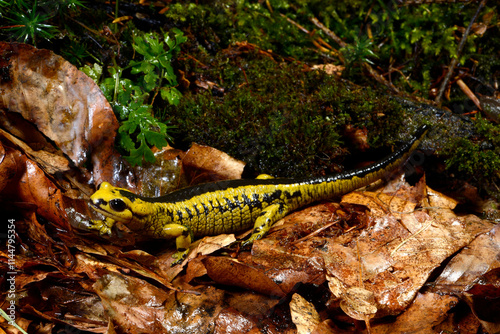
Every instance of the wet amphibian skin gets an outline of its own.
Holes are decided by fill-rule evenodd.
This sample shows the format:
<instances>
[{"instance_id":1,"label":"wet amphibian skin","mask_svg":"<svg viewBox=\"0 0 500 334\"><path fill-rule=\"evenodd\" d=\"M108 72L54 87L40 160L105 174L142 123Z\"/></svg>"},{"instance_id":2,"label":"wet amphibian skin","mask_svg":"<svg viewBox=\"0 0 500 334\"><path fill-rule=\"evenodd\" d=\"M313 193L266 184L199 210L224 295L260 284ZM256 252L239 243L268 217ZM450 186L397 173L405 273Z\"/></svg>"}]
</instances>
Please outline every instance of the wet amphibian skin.
<instances>
[{"instance_id":1,"label":"wet amphibian skin","mask_svg":"<svg viewBox=\"0 0 500 334\"><path fill-rule=\"evenodd\" d=\"M91 228L99 230L101 234L110 233L115 222L121 222L133 231L152 238L176 239L177 251L174 255L177 264L187 256L189 246L193 239L204 236L238 232L253 228L253 234L241 244L248 245L263 237L275 222L298 208L314 202L338 196L367 185L383 177L401 165L418 146L427 132L427 127L423 125L409 142L384 159L367 167L329 176L309 178L286 179L263 176L252 180L244 179L222 181L203 184L178 190L161 197L150 198L137 195L125 189L115 187L106 182L102 183L91 197L92 207L107 218L103 221L94 221Z\"/></svg>"}]
</instances>

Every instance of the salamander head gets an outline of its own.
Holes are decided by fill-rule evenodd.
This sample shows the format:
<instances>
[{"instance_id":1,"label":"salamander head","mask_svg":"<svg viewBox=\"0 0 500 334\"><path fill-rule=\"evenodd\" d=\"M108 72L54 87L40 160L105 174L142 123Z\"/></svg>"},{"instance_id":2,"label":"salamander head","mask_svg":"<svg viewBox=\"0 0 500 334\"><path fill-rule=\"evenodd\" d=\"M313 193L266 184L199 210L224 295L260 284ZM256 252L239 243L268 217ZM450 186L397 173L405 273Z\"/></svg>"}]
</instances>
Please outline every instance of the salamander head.
<instances>
[{"instance_id":1,"label":"salamander head","mask_svg":"<svg viewBox=\"0 0 500 334\"><path fill-rule=\"evenodd\" d=\"M123 223L129 222L141 210L137 210L136 206L140 206L140 201L136 195L126 189L114 187L107 182L103 182L98 186L97 190L90 198L92 206L95 210L110 218Z\"/></svg>"}]
</instances>

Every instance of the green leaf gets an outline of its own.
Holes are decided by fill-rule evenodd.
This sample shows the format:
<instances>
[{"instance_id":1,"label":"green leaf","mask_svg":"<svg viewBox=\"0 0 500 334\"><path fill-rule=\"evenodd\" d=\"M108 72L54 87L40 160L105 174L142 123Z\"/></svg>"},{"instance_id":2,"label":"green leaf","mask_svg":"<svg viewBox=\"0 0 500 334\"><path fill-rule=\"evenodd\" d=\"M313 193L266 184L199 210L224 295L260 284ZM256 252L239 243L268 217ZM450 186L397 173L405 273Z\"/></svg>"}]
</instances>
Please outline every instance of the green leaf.
<instances>
[{"instance_id":1,"label":"green leaf","mask_svg":"<svg viewBox=\"0 0 500 334\"><path fill-rule=\"evenodd\" d=\"M95 62L91 68L89 65L86 65L80 68L80 70L86 74L88 76L95 82L98 83L102 74L102 66L96 63Z\"/></svg>"},{"instance_id":2,"label":"green leaf","mask_svg":"<svg viewBox=\"0 0 500 334\"><path fill-rule=\"evenodd\" d=\"M134 149L135 149L135 144L131 137L126 133L118 131L118 142L122 148L123 147L125 150L130 151Z\"/></svg>"},{"instance_id":3,"label":"green leaf","mask_svg":"<svg viewBox=\"0 0 500 334\"><path fill-rule=\"evenodd\" d=\"M177 106L179 103L182 96L182 94L174 87L162 87L160 91L161 91L161 95L162 99L167 101L171 104Z\"/></svg>"},{"instance_id":4,"label":"green leaf","mask_svg":"<svg viewBox=\"0 0 500 334\"><path fill-rule=\"evenodd\" d=\"M167 142L165 134L160 133L152 131L146 131L145 134L147 141L150 145L153 145L160 149L166 146L167 146L168 142Z\"/></svg>"}]
</instances>

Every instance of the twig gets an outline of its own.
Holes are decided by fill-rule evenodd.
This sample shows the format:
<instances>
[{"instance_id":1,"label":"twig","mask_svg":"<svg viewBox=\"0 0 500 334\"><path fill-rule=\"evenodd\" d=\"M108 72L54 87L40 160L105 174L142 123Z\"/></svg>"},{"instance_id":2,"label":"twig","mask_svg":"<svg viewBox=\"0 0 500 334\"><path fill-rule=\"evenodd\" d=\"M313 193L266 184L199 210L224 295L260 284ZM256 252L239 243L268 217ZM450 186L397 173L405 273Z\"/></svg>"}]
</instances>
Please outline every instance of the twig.
<instances>
[{"instance_id":1,"label":"twig","mask_svg":"<svg viewBox=\"0 0 500 334\"><path fill-rule=\"evenodd\" d=\"M347 45L347 43L346 43L332 31L322 24L317 18L314 17L310 19L312 22L333 40L342 47L346 47Z\"/></svg>"},{"instance_id":2,"label":"twig","mask_svg":"<svg viewBox=\"0 0 500 334\"><path fill-rule=\"evenodd\" d=\"M459 79L458 78L457 83L460 88L474 103L479 110L482 110L480 102L476 95L475 95L465 83L462 79Z\"/></svg>"},{"instance_id":3,"label":"twig","mask_svg":"<svg viewBox=\"0 0 500 334\"><path fill-rule=\"evenodd\" d=\"M293 242L292 245L302 242L309 239L314 236L318 235L319 233L336 224L341 220L339 219L336 220L331 222L314 231L307 235Z\"/></svg>"},{"instance_id":4,"label":"twig","mask_svg":"<svg viewBox=\"0 0 500 334\"><path fill-rule=\"evenodd\" d=\"M316 37L316 39L312 41L314 45L317 46L320 51L324 52L339 53L335 49L322 38L320 37ZM293 20L289 18L285 15L281 13L280 15L285 18L288 22L297 27L298 29L307 34L311 34L311 32L301 25Z\"/></svg>"},{"instance_id":5,"label":"twig","mask_svg":"<svg viewBox=\"0 0 500 334\"><path fill-rule=\"evenodd\" d=\"M281 13L280 14L281 16L285 18L288 22L294 25L298 28L305 33L308 34L310 33L309 30L308 30L296 22L289 18L285 15Z\"/></svg>"},{"instance_id":6,"label":"twig","mask_svg":"<svg viewBox=\"0 0 500 334\"><path fill-rule=\"evenodd\" d=\"M456 57L452 59L447 73L443 82L442 83L436 99L435 98L436 103L440 104L443 94L457 64L470 31L473 24L477 18L480 12L485 5L488 0L482 0L478 7L476 12L472 18L467 28L464 33L457 49L457 53Z\"/></svg>"}]
</instances>

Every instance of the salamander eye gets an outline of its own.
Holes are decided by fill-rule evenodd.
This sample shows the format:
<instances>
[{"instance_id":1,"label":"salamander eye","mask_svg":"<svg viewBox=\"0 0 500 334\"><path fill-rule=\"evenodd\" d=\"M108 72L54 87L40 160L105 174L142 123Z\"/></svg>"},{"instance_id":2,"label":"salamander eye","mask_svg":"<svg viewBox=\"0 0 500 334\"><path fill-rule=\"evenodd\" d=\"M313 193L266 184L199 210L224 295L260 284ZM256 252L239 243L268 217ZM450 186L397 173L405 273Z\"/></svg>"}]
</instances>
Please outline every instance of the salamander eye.
<instances>
[{"instance_id":1,"label":"salamander eye","mask_svg":"<svg viewBox=\"0 0 500 334\"><path fill-rule=\"evenodd\" d=\"M117 212L121 212L128 208L127 207L124 201L120 199L113 199L109 201L109 205L112 210Z\"/></svg>"}]
</instances>

